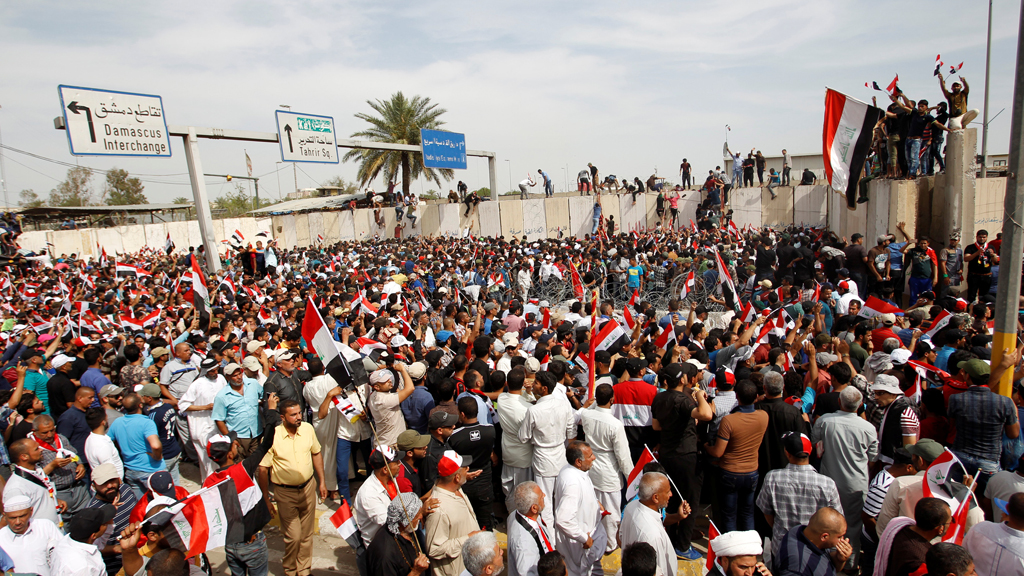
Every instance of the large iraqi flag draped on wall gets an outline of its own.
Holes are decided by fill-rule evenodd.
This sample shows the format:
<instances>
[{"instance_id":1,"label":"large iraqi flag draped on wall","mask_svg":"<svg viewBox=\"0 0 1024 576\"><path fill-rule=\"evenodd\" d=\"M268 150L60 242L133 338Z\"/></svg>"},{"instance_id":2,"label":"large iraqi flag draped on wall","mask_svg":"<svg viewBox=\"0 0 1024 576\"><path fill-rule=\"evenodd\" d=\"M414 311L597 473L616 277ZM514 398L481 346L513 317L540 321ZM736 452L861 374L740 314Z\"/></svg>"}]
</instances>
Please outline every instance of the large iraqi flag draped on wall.
<instances>
[{"instance_id":1,"label":"large iraqi flag draped on wall","mask_svg":"<svg viewBox=\"0 0 1024 576\"><path fill-rule=\"evenodd\" d=\"M833 189L846 195L848 208L856 209L857 188L864 164L869 152L874 126L881 117L883 110L857 100L831 89L827 89L825 107L823 138L823 157L826 177Z\"/></svg>"}]
</instances>

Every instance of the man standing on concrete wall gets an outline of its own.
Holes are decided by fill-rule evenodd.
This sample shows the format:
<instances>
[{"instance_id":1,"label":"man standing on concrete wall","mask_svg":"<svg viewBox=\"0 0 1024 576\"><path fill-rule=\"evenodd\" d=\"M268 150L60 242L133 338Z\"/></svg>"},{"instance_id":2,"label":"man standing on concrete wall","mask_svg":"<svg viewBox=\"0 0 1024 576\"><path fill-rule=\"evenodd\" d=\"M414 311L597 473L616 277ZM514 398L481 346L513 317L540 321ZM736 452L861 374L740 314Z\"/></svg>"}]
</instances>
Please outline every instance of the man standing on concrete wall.
<instances>
[{"instance_id":1,"label":"man standing on concrete wall","mask_svg":"<svg viewBox=\"0 0 1024 576\"><path fill-rule=\"evenodd\" d=\"M783 166L781 176L781 186L791 186L790 175L792 164L792 159L785 148L782 150Z\"/></svg>"},{"instance_id":2,"label":"man standing on concrete wall","mask_svg":"<svg viewBox=\"0 0 1024 576\"><path fill-rule=\"evenodd\" d=\"M538 173L540 174L543 179L545 193L545 197L553 197L553 184L550 178L546 172L541 169L538 169Z\"/></svg>"}]
</instances>

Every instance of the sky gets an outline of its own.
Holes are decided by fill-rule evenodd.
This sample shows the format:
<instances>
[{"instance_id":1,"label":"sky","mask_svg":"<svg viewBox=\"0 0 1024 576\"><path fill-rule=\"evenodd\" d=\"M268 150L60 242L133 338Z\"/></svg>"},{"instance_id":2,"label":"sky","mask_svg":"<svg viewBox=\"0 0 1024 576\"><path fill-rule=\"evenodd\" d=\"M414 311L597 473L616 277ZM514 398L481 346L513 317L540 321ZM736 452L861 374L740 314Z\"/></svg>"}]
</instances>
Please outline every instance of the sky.
<instances>
[{"instance_id":1,"label":"sky","mask_svg":"<svg viewBox=\"0 0 1024 576\"><path fill-rule=\"evenodd\" d=\"M859 99L888 102L886 95L863 87L873 80L884 88L898 73L901 87L912 99L941 100L933 70L937 53L947 64L964 62L961 72L971 87L970 108L984 107L986 19L985 2L872 0L849 1L823 0L572 2L427 0L416 2L221 0L213 2L61 2L0 2L0 131L4 145L54 160L104 170L121 167L142 178L150 203L192 196L181 138L172 138L172 158L74 157L64 132L53 129L53 118L61 114L58 84L161 95L168 124L276 132L274 111L284 103L299 112L332 116L340 139L366 127L354 114L371 112L367 100L384 100L397 91L428 97L446 110L444 129L465 133L468 148L496 152L498 189L503 191L543 167L560 189L591 161L605 174L645 179L653 173L677 180L680 160L687 157L698 176L720 163L725 138L733 150L761 149L766 155L820 153L825 90L827 86ZM277 144L202 140L199 151L205 173L245 174L245 152L251 157L262 195L272 198L340 176L353 181L357 163L283 165ZM990 112L1004 111L990 123L989 154L1007 153L1020 2L994 0ZM12 205L24 188L45 196L66 176L67 166L4 150L4 178ZM461 178L473 189L488 185L486 159L470 158L468 167L443 187L444 194ZM231 188L222 179L207 178L208 195L214 199ZM439 187L419 180L411 186L416 193ZM101 174L92 181L97 199L104 183Z\"/></svg>"}]
</instances>

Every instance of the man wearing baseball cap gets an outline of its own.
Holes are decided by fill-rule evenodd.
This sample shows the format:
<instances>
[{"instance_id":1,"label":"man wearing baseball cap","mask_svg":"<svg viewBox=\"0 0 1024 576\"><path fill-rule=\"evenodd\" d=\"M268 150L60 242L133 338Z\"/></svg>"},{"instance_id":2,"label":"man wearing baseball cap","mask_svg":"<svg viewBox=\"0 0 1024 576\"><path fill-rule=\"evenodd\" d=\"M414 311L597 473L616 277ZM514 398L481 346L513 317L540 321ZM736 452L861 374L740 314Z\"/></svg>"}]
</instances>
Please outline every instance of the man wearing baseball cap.
<instances>
[{"instance_id":1,"label":"man wearing baseball cap","mask_svg":"<svg viewBox=\"0 0 1024 576\"><path fill-rule=\"evenodd\" d=\"M455 427L458 423L458 417L448 412L439 410L429 415L428 422L428 429L431 439L427 447L427 451L421 470L424 491L432 490L438 475L438 464L448 448L447 440L454 431Z\"/></svg>"},{"instance_id":2,"label":"man wearing baseball cap","mask_svg":"<svg viewBox=\"0 0 1024 576\"><path fill-rule=\"evenodd\" d=\"M958 375L965 376L970 385L965 392L949 397L947 415L956 427L956 437L952 445L952 450L964 465L967 472L978 476L979 490L984 490L990 477L999 471L1004 436L1011 439L1019 437L1020 427L1017 408L1012 400L995 392L988 386L992 373L991 366L983 360L975 358L957 363Z\"/></svg>"},{"instance_id":3,"label":"man wearing baseball cap","mask_svg":"<svg viewBox=\"0 0 1024 576\"><path fill-rule=\"evenodd\" d=\"M50 572L55 575L66 574L97 576L104 576L107 572L100 551L94 543L108 529L108 525L112 523L115 511L113 506L107 505L100 508L91 508L78 511L69 524L67 534L55 544L51 558Z\"/></svg>"},{"instance_id":4,"label":"man wearing baseball cap","mask_svg":"<svg viewBox=\"0 0 1024 576\"><path fill-rule=\"evenodd\" d=\"M263 387L253 380L245 381L242 367L235 363L229 363L223 369L223 373L229 385L221 388L214 397L212 415L215 424L220 434L225 435L230 431L236 433L241 450L240 458L250 455L255 448L261 431L259 427L259 404L263 394Z\"/></svg>"},{"instance_id":5,"label":"man wearing baseball cap","mask_svg":"<svg viewBox=\"0 0 1024 576\"><path fill-rule=\"evenodd\" d=\"M178 463L182 449L179 443L176 425L178 417L175 406L163 402L163 397L161 387L153 383L147 383L142 386L137 393L148 417L156 424L157 434L162 446L162 453L166 468L176 483L180 482Z\"/></svg>"},{"instance_id":6,"label":"man wearing baseball cap","mask_svg":"<svg viewBox=\"0 0 1024 576\"><path fill-rule=\"evenodd\" d=\"M911 454L911 462L918 474L896 477L889 486L876 521L876 534L880 538L892 520L901 516L913 518L916 505L924 496L924 480L925 472L930 465L945 452L945 448L933 440L925 438L920 440L915 444L904 446L905 450ZM968 511L966 526L968 532L977 523L984 521L984 514L981 507L973 507ZM962 483L954 482L960 490L966 490ZM943 494L945 498L951 495Z\"/></svg>"},{"instance_id":7,"label":"man wearing baseball cap","mask_svg":"<svg viewBox=\"0 0 1024 576\"><path fill-rule=\"evenodd\" d=\"M94 494L86 507L90 509L103 508L110 505L114 508L113 527L114 534L119 534L129 525L131 512L137 503L136 497L128 484L121 481L117 469L113 464L105 463L94 468L91 473L92 486ZM101 554L108 573L116 573L121 567L122 563L121 554L112 552Z\"/></svg>"},{"instance_id":8,"label":"man wearing baseball cap","mask_svg":"<svg viewBox=\"0 0 1024 576\"><path fill-rule=\"evenodd\" d=\"M413 492L418 496L423 496L426 492L423 488L420 470L427 453L427 448L432 439L429 435L419 433L414 430L407 430L398 436L397 451L401 460L401 464L404 470L404 477L411 483Z\"/></svg>"},{"instance_id":9,"label":"man wearing baseball cap","mask_svg":"<svg viewBox=\"0 0 1024 576\"><path fill-rule=\"evenodd\" d=\"M75 358L62 354L57 354L51 361L51 367L55 369L55 373L46 384L49 394L50 415L56 420L68 409L70 404L74 402L77 387L71 380L69 375L71 371Z\"/></svg>"},{"instance_id":10,"label":"man wearing baseball cap","mask_svg":"<svg viewBox=\"0 0 1024 576\"><path fill-rule=\"evenodd\" d=\"M820 474L808 463L813 448L810 437L799 432L788 432L783 435L782 441L789 464L786 468L769 471L757 500L757 505L772 526L773 557L777 554L783 538L791 528L806 523L817 510L826 506L842 511L840 496L834 481L827 476Z\"/></svg>"},{"instance_id":11,"label":"man wearing baseball cap","mask_svg":"<svg viewBox=\"0 0 1024 576\"><path fill-rule=\"evenodd\" d=\"M297 366L301 366L301 359L295 351L284 349L279 349L276 355L276 370L271 373L264 384L264 394L276 393L281 401L286 400L294 400L299 403L300 410L304 414L307 406L306 401L302 394L303 384L297 372Z\"/></svg>"},{"instance_id":12,"label":"man wearing baseball cap","mask_svg":"<svg viewBox=\"0 0 1024 576\"><path fill-rule=\"evenodd\" d=\"M432 494L438 501L438 508L427 517L425 524L427 552L436 576L458 576L464 571L464 560L461 554L461 547L468 537L480 531L478 522L468 498L460 488L466 483L471 457L460 455L452 450L446 450L438 462L438 477Z\"/></svg>"}]
</instances>

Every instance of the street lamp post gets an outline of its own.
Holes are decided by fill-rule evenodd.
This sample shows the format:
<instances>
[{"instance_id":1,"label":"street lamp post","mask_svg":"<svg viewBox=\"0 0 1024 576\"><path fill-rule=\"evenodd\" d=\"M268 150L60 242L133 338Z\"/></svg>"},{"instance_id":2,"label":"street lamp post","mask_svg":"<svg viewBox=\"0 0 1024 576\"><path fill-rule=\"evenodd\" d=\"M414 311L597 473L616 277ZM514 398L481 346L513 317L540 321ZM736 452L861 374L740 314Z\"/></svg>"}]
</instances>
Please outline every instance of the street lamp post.
<instances>
[{"instance_id":1,"label":"street lamp post","mask_svg":"<svg viewBox=\"0 0 1024 576\"><path fill-rule=\"evenodd\" d=\"M279 200L282 200L280 184L280 172L279 174L280 169L278 165L283 164L285 163L283 161L279 161L275 163L277 167L275 171L277 176L278 192Z\"/></svg>"},{"instance_id":2,"label":"street lamp post","mask_svg":"<svg viewBox=\"0 0 1024 576\"><path fill-rule=\"evenodd\" d=\"M3 150L2 145L2 133L0 133L0 184L2 184L4 199L5 209L10 210L10 204L8 196L8 186L6 177L7 175L5 167ZM0 109L2 109L1 105Z\"/></svg>"},{"instance_id":3,"label":"street lamp post","mask_svg":"<svg viewBox=\"0 0 1024 576\"><path fill-rule=\"evenodd\" d=\"M504 160L507 162L509 177L509 189L511 192L512 188L511 166L509 158Z\"/></svg>"},{"instance_id":4,"label":"street lamp post","mask_svg":"<svg viewBox=\"0 0 1024 576\"><path fill-rule=\"evenodd\" d=\"M989 118L989 93L990 71L991 45L992 23L992 0L989 0L988 11L988 23L986 53L985 83L984 92L984 106L982 131L982 154L981 178L987 178L987 141Z\"/></svg>"}]
</instances>

